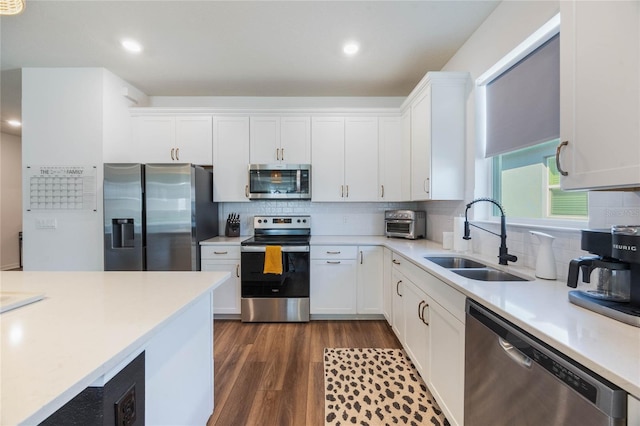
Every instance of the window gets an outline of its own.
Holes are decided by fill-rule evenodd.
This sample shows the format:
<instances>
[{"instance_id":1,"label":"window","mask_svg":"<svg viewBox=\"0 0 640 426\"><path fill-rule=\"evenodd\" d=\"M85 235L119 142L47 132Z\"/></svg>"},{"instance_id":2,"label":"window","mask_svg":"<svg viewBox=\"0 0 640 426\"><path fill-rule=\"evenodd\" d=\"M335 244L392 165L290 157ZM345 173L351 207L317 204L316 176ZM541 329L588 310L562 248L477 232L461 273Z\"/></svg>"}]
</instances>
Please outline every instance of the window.
<instances>
[{"instance_id":1,"label":"window","mask_svg":"<svg viewBox=\"0 0 640 426\"><path fill-rule=\"evenodd\" d=\"M481 112L484 116L485 134L485 157L491 169L491 196L501 203L510 217L538 219L584 220L588 218L588 194L584 192L565 192L560 189L560 177L555 165L555 154L559 136L560 109L559 90L560 71L559 58L559 16L556 16L478 80ZM498 214L496 207L494 215Z\"/></svg>"}]
</instances>

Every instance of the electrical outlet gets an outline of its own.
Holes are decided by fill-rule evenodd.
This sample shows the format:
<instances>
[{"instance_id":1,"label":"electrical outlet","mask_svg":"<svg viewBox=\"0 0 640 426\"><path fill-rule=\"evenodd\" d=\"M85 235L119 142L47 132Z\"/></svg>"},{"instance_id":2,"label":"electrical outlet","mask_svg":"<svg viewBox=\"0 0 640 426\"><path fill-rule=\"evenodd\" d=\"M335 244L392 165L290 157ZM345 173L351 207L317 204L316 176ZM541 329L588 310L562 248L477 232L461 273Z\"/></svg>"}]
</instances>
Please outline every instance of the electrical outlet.
<instances>
[{"instance_id":1,"label":"electrical outlet","mask_svg":"<svg viewBox=\"0 0 640 426\"><path fill-rule=\"evenodd\" d=\"M135 424L136 416L136 406L135 385L134 383L115 403L115 410L116 426L130 426Z\"/></svg>"},{"instance_id":2,"label":"electrical outlet","mask_svg":"<svg viewBox=\"0 0 640 426\"><path fill-rule=\"evenodd\" d=\"M343 223L346 224L348 223L348 216L344 215L346 216L343 216Z\"/></svg>"},{"instance_id":3,"label":"electrical outlet","mask_svg":"<svg viewBox=\"0 0 640 426\"><path fill-rule=\"evenodd\" d=\"M57 227L57 220L54 218L45 218L41 219L37 219L36 222L36 229L56 229Z\"/></svg>"}]
</instances>

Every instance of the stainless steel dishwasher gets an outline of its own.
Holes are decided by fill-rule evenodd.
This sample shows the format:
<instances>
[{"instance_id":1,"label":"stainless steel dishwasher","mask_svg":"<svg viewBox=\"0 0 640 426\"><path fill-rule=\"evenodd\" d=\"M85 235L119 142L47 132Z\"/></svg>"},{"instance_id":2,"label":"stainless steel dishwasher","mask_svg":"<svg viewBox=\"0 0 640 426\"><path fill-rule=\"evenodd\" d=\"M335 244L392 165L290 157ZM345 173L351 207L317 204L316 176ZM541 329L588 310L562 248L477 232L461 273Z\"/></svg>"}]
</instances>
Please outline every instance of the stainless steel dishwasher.
<instances>
[{"instance_id":1,"label":"stainless steel dishwasher","mask_svg":"<svg viewBox=\"0 0 640 426\"><path fill-rule=\"evenodd\" d=\"M466 426L538 425L626 425L627 393L621 389L563 355L474 301L467 299L466 309L464 422Z\"/></svg>"}]
</instances>

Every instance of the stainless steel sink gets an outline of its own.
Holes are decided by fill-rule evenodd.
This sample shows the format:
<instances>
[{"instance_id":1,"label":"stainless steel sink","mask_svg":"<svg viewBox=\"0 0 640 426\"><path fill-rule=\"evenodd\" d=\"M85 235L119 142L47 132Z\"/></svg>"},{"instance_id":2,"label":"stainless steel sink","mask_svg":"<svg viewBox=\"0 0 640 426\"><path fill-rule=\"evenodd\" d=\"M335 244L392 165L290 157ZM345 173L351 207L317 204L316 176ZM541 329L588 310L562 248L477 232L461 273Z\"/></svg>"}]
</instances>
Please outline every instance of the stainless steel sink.
<instances>
[{"instance_id":1,"label":"stainless steel sink","mask_svg":"<svg viewBox=\"0 0 640 426\"><path fill-rule=\"evenodd\" d=\"M479 268L477 269L451 269L451 271L457 274L470 279L482 281L529 281L528 279L517 276L507 272L490 268Z\"/></svg>"},{"instance_id":2,"label":"stainless steel sink","mask_svg":"<svg viewBox=\"0 0 640 426\"><path fill-rule=\"evenodd\" d=\"M486 267L486 265L476 261L469 259L461 257L449 256L427 256L424 258L445 268L451 269L464 268L482 268Z\"/></svg>"}]
</instances>

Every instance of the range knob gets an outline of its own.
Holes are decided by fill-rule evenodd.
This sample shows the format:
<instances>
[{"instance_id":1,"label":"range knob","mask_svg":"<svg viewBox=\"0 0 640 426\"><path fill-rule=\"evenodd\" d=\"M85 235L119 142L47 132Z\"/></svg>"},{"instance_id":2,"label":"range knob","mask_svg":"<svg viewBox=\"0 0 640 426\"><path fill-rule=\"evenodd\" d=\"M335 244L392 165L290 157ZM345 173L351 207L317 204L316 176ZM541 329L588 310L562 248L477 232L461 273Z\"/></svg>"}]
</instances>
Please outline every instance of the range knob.
<instances>
[{"instance_id":1,"label":"range knob","mask_svg":"<svg viewBox=\"0 0 640 426\"><path fill-rule=\"evenodd\" d=\"M308 221L305 219L303 219L303 223L306 223Z\"/></svg>"},{"instance_id":2,"label":"range knob","mask_svg":"<svg viewBox=\"0 0 640 426\"><path fill-rule=\"evenodd\" d=\"M301 223L301 220L299 219L297 219L297 223Z\"/></svg>"}]
</instances>

